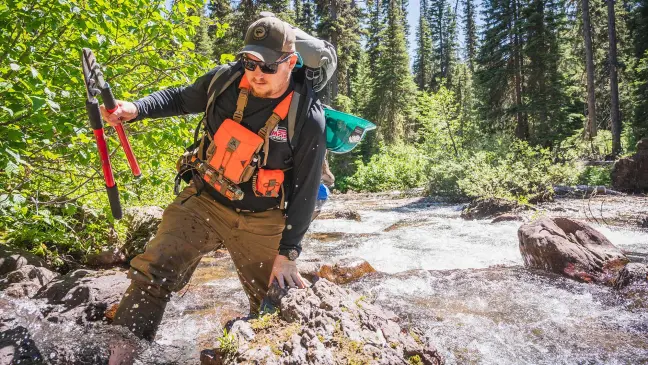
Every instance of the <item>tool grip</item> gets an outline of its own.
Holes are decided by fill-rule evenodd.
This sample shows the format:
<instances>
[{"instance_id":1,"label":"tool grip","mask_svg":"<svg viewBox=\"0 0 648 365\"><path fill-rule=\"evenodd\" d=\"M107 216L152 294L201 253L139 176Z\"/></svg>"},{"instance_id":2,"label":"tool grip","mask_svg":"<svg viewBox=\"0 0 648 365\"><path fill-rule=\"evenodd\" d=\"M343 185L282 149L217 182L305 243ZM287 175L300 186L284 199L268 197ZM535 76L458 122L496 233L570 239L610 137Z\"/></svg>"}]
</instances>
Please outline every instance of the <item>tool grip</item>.
<instances>
[{"instance_id":1,"label":"tool grip","mask_svg":"<svg viewBox=\"0 0 648 365\"><path fill-rule=\"evenodd\" d=\"M117 132L120 142L123 147L133 175L137 178L141 177L141 171L137 161L132 150L132 148L123 128L123 125L119 124L115 128Z\"/></svg>"},{"instance_id":2,"label":"tool grip","mask_svg":"<svg viewBox=\"0 0 648 365\"><path fill-rule=\"evenodd\" d=\"M111 209L112 215L114 219L118 220L122 218L122 208L120 202L119 193L117 185L113 185L112 187L106 186L109 201Z\"/></svg>"},{"instance_id":3,"label":"tool grip","mask_svg":"<svg viewBox=\"0 0 648 365\"><path fill-rule=\"evenodd\" d=\"M115 186L115 182L110 161L103 129L95 129L93 132L96 140L97 146L101 161L104 178L107 187Z\"/></svg>"},{"instance_id":4,"label":"tool grip","mask_svg":"<svg viewBox=\"0 0 648 365\"><path fill-rule=\"evenodd\" d=\"M105 106L107 111L111 114L116 110L117 110L118 106L115 98L108 83L105 83L105 87L101 89L102 100L103 100Z\"/></svg>"}]
</instances>

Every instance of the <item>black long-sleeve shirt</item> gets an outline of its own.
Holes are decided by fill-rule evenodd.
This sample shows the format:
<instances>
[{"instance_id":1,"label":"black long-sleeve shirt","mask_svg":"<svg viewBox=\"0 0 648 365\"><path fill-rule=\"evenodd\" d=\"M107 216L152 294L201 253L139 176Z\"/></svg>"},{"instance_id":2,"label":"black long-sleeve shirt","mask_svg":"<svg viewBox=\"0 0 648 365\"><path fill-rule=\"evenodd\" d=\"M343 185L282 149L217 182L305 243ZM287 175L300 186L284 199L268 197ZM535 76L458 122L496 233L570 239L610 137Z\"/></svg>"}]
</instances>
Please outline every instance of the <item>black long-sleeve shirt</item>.
<instances>
[{"instance_id":1,"label":"black long-sleeve shirt","mask_svg":"<svg viewBox=\"0 0 648 365\"><path fill-rule=\"evenodd\" d=\"M284 184L287 204L286 215L286 224L280 244L280 251L294 248L301 252L301 241L309 226L314 209L321 176L322 165L326 148L325 135L325 119L322 105L316 100L312 105L302 126L297 126L301 131L293 151L288 140L287 121L283 119L271 134L267 165L266 169L287 169ZM138 116L135 120L146 118L157 118L204 112L208 101L208 86L219 66L198 79L190 86L161 90L134 102L138 110ZM263 127L275 108L293 88L292 82L285 95L275 99L257 98L250 94L247 106L244 110L243 125L255 133ZM251 182L239 184L244 193L244 198L239 201L231 201L213 189L207 190L212 197L220 203L235 209L255 211L262 211L277 207L281 198L256 197L253 192ZM230 85L216 100L211 114L208 119L209 128L213 134L225 118L232 118L235 109L239 91L240 77Z\"/></svg>"}]
</instances>

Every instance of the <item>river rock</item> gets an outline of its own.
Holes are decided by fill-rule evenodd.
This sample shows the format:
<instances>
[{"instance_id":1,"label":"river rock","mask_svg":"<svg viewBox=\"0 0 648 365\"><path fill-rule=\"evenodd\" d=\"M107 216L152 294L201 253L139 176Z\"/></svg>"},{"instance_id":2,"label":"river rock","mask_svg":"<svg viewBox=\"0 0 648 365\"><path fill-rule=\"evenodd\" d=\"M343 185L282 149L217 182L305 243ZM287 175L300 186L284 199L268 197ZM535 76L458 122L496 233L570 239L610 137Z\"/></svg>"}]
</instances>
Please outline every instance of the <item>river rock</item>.
<instances>
[{"instance_id":1,"label":"river rock","mask_svg":"<svg viewBox=\"0 0 648 365\"><path fill-rule=\"evenodd\" d=\"M338 210L322 212L318 218L321 219L345 219L350 220L361 221L361 217L359 213L355 210L349 209L342 210Z\"/></svg>"},{"instance_id":2,"label":"river rock","mask_svg":"<svg viewBox=\"0 0 648 365\"><path fill-rule=\"evenodd\" d=\"M107 310L119 302L130 282L125 271L111 270L100 271L84 270L76 270L54 280L40 290L34 298L45 299L50 306L46 314L48 320L58 322L71 320L77 322L96 321L104 319Z\"/></svg>"},{"instance_id":3,"label":"river rock","mask_svg":"<svg viewBox=\"0 0 648 365\"><path fill-rule=\"evenodd\" d=\"M105 250L99 253L88 255L86 263L87 265L93 267L109 267L117 265L121 265L126 263L126 257L124 253L120 249L116 248Z\"/></svg>"},{"instance_id":4,"label":"river rock","mask_svg":"<svg viewBox=\"0 0 648 365\"><path fill-rule=\"evenodd\" d=\"M498 216L491 221L491 223L495 223L513 221L522 221L525 219L524 218L518 215L514 214L503 214Z\"/></svg>"},{"instance_id":5,"label":"river rock","mask_svg":"<svg viewBox=\"0 0 648 365\"><path fill-rule=\"evenodd\" d=\"M279 309L279 313L267 314L259 318L248 320L255 333L254 337L238 335L236 350L223 344L231 344L231 340L220 338L221 346L213 351L203 351L203 364L265 363L288 364L332 364L361 363L406 364L418 357L422 364L443 364L443 358L429 340L411 330L406 330L399 325L394 314L370 303L365 297L353 291L341 287L325 279L320 279L308 289L280 289L276 285L271 288L268 298ZM231 326L237 330L248 326L237 326L237 321Z\"/></svg>"},{"instance_id":6,"label":"river rock","mask_svg":"<svg viewBox=\"0 0 648 365\"><path fill-rule=\"evenodd\" d=\"M487 198L485 199L478 199L471 202L462 210L461 217L468 220L483 219L492 218L505 213L510 213L518 211L522 208L517 202L504 199L494 198Z\"/></svg>"},{"instance_id":7,"label":"river rock","mask_svg":"<svg viewBox=\"0 0 648 365\"><path fill-rule=\"evenodd\" d=\"M47 266L44 260L28 252L23 251L3 245L0 245L0 276L3 276L10 272L17 270L26 265L39 266L47 267Z\"/></svg>"},{"instance_id":8,"label":"river rock","mask_svg":"<svg viewBox=\"0 0 648 365\"><path fill-rule=\"evenodd\" d=\"M610 283L614 276L628 261L625 255L604 236L587 224L566 218L545 218L521 226L518 231L519 246L525 265L531 268L541 269L563 275L570 278L587 282Z\"/></svg>"},{"instance_id":9,"label":"river rock","mask_svg":"<svg viewBox=\"0 0 648 365\"><path fill-rule=\"evenodd\" d=\"M302 261L298 263L298 270L303 277L310 281L314 281L318 278L324 278L337 284L343 284L354 281L376 271L367 261L361 258L353 257L346 257L330 263L326 263L318 261Z\"/></svg>"},{"instance_id":10,"label":"river rock","mask_svg":"<svg viewBox=\"0 0 648 365\"><path fill-rule=\"evenodd\" d=\"M47 284L53 279L59 275L44 267L38 267L31 265L25 265L9 273L2 279L0 279L0 290L4 291L5 294L16 298L31 297L36 294L41 287Z\"/></svg>"},{"instance_id":11,"label":"river rock","mask_svg":"<svg viewBox=\"0 0 648 365\"><path fill-rule=\"evenodd\" d=\"M644 264L638 263L628 263L617 275L613 282L613 287L620 290L629 286L639 286L644 287L648 289L648 266Z\"/></svg>"},{"instance_id":12,"label":"river rock","mask_svg":"<svg viewBox=\"0 0 648 365\"><path fill-rule=\"evenodd\" d=\"M637 143L637 152L632 156L620 159L615 163L612 169L611 175L613 187L617 190L628 192L634 192L639 193L648 191L648 138L645 138Z\"/></svg>"},{"instance_id":13,"label":"river rock","mask_svg":"<svg viewBox=\"0 0 648 365\"><path fill-rule=\"evenodd\" d=\"M127 208L124 215L128 230L128 235L122 251L125 255L127 260L130 260L139 254L144 252L145 245L153 238L162 219L163 209L156 206L149 206L145 207Z\"/></svg>"}]
</instances>

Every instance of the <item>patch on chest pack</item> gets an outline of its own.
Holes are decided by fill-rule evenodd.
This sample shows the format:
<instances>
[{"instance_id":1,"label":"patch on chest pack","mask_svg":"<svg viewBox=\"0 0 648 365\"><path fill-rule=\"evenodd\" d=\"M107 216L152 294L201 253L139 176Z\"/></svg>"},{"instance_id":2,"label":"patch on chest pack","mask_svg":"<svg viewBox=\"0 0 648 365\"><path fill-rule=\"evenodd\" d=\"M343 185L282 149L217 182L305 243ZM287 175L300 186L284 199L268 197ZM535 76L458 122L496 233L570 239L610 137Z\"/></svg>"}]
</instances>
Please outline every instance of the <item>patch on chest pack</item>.
<instances>
[{"instance_id":1,"label":"patch on chest pack","mask_svg":"<svg viewBox=\"0 0 648 365\"><path fill-rule=\"evenodd\" d=\"M285 127L282 127L276 126L270 134L269 138L274 141L279 142L287 142L287 131Z\"/></svg>"}]
</instances>

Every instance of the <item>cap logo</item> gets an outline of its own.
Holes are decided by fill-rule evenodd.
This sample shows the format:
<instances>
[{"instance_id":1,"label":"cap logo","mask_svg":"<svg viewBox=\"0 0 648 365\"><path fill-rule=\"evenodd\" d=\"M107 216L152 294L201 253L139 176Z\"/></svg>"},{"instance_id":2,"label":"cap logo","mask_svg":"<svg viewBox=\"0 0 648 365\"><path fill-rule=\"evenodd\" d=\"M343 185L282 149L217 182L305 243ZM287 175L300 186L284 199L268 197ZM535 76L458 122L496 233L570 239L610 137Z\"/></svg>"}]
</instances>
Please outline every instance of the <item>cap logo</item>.
<instances>
[{"instance_id":1,"label":"cap logo","mask_svg":"<svg viewBox=\"0 0 648 365\"><path fill-rule=\"evenodd\" d=\"M268 32L265 26L259 25L253 29L253 38L258 41L262 40L266 38L268 34Z\"/></svg>"}]
</instances>

